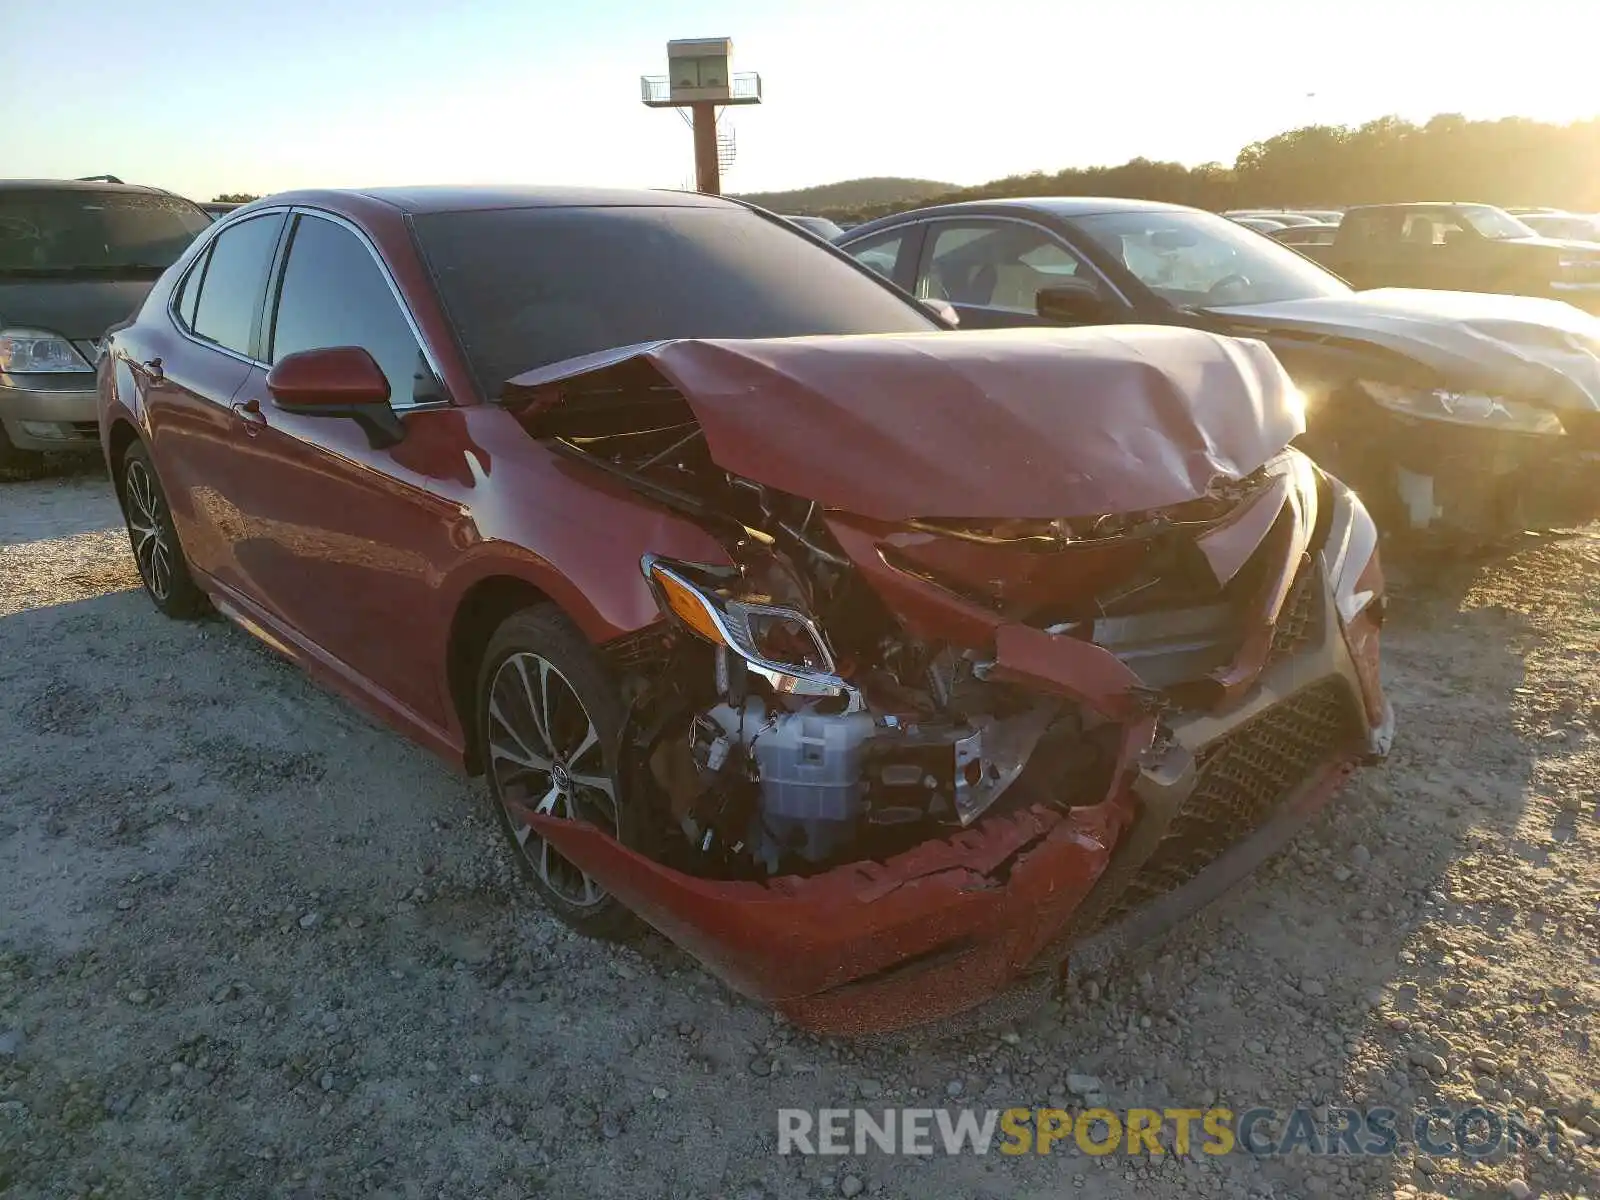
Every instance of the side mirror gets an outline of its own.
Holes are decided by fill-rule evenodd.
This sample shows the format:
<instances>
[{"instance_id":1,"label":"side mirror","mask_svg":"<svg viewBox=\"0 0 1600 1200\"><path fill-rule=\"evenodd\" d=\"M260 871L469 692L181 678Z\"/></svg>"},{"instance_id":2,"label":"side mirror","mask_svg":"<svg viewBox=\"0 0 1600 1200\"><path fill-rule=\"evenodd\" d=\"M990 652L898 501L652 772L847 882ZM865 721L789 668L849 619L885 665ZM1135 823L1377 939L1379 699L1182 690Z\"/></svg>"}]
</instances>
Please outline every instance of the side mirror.
<instances>
[{"instance_id":1,"label":"side mirror","mask_svg":"<svg viewBox=\"0 0 1600 1200\"><path fill-rule=\"evenodd\" d=\"M953 327L959 327L960 321L959 314L955 307L946 300L938 299L924 299L919 302L939 319Z\"/></svg>"},{"instance_id":2,"label":"side mirror","mask_svg":"<svg viewBox=\"0 0 1600 1200\"><path fill-rule=\"evenodd\" d=\"M366 350L352 345L308 350L291 354L278 361L270 370L265 383L278 409L298 415L354 419L363 429L374 449L397 444L404 436L404 424L390 406L390 386L380 367Z\"/></svg>"},{"instance_id":3,"label":"side mirror","mask_svg":"<svg viewBox=\"0 0 1600 1200\"><path fill-rule=\"evenodd\" d=\"M1048 286L1040 289L1036 295L1036 313L1040 318L1055 323L1072 325L1093 324L1105 321L1108 315L1107 306L1096 292L1086 286Z\"/></svg>"}]
</instances>

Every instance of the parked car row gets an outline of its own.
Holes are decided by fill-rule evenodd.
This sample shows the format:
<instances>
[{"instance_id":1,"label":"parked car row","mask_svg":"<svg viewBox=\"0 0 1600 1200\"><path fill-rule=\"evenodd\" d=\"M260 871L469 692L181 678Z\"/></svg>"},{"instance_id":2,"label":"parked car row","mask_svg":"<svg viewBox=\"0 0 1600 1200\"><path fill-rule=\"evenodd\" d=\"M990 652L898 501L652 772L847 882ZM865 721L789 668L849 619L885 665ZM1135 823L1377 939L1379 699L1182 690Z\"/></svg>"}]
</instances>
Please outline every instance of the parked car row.
<instances>
[{"instance_id":1,"label":"parked car row","mask_svg":"<svg viewBox=\"0 0 1600 1200\"><path fill-rule=\"evenodd\" d=\"M1191 912L1272 854L1360 763L1386 754L1395 724L1378 672L1386 599L1376 524L1348 469L1394 529L1500 528L1508 518L1472 509L1493 494L1591 514L1593 487L1557 487L1559 471L1587 478L1600 387L1575 360L1600 346L1594 319L1554 300L1392 290L1360 294L1307 258L1218 215L1135 201L1057 200L952 205L897 215L827 238L737 202L683 193L421 188L285 193L194 224L97 348L95 424L149 599L175 619L215 608L414 740L486 780L512 854L550 908L581 931L613 937L642 917L730 983L812 1030L842 1033L942 1022L985 1001L1044 993L1069 949L1145 936ZM13 363L54 362L43 318L32 334L3 333ZM36 223L15 252L43 257L51 240ZM50 372L0 376L13 391Z\"/></svg>"},{"instance_id":2,"label":"parked car row","mask_svg":"<svg viewBox=\"0 0 1600 1200\"><path fill-rule=\"evenodd\" d=\"M1317 225L1337 225L1342 219L1344 210L1318 209L1276 210L1271 209L1228 210L1223 215L1252 227L1266 224L1270 230Z\"/></svg>"},{"instance_id":3,"label":"parked car row","mask_svg":"<svg viewBox=\"0 0 1600 1200\"><path fill-rule=\"evenodd\" d=\"M1273 210L1231 210L1222 215L1259 233L1265 234L1287 245L1325 245L1331 243L1343 218L1343 212L1331 210L1278 211Z\"/></svg>"}]
</instances>

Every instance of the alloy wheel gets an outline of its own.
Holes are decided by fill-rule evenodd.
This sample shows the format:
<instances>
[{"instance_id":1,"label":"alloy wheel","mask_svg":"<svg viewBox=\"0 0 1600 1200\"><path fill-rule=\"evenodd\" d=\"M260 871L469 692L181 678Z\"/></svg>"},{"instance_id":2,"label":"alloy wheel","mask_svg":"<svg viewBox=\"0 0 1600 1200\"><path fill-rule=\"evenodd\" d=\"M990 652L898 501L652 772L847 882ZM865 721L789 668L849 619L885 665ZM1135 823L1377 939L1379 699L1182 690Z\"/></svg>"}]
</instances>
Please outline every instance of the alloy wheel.
<instances>
[{"instance_id":1,"label":"alloy wheel","mask_svg":"<svg viewBox=\"0 0 1600 1200\"><path fill-rule=\"evenodd\" d=\"M145 585L158 601L167 601L171 595L174 553L167 530L165 505L160 492L144 463L135 459L129 462L125 475L126 517L138 569Z\"/></svg>"},{"instance_id":2,"label":"alloy wheel","mask_svg":"<svg viewBox=\"0 0 1600 1200\"><path fill-rule=\"evenodd\" d=\"M504 809L520 851L545 885L569 904L591 909L607 898L604 890L533 831L527 819L533 814L585 821L614 836L620 836L615 783L605 761L605 751L599 731L567 677L549 661L533 651L510 654L497 669L489 689L487 759L496 797Z\"/></svg>"}]
</instances>

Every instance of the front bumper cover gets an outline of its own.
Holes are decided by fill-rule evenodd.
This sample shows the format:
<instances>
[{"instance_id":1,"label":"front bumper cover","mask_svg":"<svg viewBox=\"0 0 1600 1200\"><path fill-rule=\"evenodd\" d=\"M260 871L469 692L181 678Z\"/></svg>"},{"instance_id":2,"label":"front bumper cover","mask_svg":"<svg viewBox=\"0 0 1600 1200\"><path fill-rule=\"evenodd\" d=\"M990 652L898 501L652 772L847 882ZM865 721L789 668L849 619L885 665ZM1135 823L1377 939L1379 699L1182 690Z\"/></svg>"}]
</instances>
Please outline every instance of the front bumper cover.
<instances>
[{"instance_id":1,"label":"front bumper cover","mask_svg":"<svg viewBox=\"0 0 1600 1200\"><path fill-rule=\"evenodd\" d=\"M773 1004L796 1024L819 1033L860 1034L939 1022L1018 990L1041 995L1075 943L1122 920L1135 902L1161 903L1166 925L1189 911L1172 898L1219 892L1248 869L1250 855L1235 844L1253 832L1264 855L1324 801L1356 761L1385 747L1388 716L1377 677L1375 628L1354 654L1318 556L1312 556L1298 575L1291 606L1279 620L1267 666L1225 713L1188 713L1159 725L1154 715L1128 714L1117 786L1099 804L1062 809L1036 791L947 839L931 841L881 863L854 863L804 878L785 877L763 883L714 881L688 876L628 850L592 826L543 816L529 818L538 835L737 990ZM1005 626L1001 643L1027 655L1028 672L1041 679L1099 649L1021 626Z\"/></svg>"},{"instance_id":2,"label":"front bumper cover","mask_svg":"<svg viewBox=\"0 0 1600 1200\"><path fill-rule=\"evenodd\" d=\"M56 377L29 377L26 386L22 386L20 376L0 376L0 423L13 446L24 450L92 452L99 449L97 394L93 375L64 374Z\"/></svg>"}]
</instances>

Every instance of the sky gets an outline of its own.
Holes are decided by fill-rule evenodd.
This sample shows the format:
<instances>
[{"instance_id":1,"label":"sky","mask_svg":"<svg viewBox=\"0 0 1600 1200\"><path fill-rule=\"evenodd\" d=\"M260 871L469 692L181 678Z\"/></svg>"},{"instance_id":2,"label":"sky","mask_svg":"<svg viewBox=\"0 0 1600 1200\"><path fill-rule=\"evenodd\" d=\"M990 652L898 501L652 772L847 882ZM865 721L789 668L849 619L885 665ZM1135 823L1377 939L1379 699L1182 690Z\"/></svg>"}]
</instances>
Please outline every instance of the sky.
<instances>
[{"instance_id":1,"label":"sky","mask_svg":"<svg viewBox=\"0 0 1600 1200\"><path fill-rule=\"evenodd\" d=\"M8 52L0 80L3 173L16 178L111 174L206 199L218 193L428 183L581 183L599 186L692 187L691 134L677 113L641 106L638 76L665 73L665 41L687 37L732 37L735 70L761 73L765 103L730 112L738 151L724 191L773 190L872 175L906 175L966 184L1029 171L1153 159L1230 162L1243 145L1310 121L1354 124L1389 113L1420 121L1440 112L1567 121L1600 115L1600 92L1587 54L1600 40L1600 4L1592 0L1381 0L809 0L805 3L709 0L464 0L78 0L68 19L34 11L27 53Z\"/></svg>"}]
</instances>

